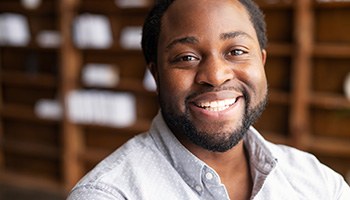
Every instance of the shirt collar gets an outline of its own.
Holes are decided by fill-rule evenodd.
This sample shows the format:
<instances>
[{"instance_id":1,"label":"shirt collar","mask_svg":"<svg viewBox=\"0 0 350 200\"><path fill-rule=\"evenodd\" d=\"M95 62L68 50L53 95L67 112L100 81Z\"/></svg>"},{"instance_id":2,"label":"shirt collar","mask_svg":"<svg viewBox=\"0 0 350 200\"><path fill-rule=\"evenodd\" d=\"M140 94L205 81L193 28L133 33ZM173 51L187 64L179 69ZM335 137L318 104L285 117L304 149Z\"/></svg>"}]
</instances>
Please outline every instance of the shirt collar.
<instances>
[{"instance_id":1,"label":"shirt collar","mask_svg":"<svg viewBox=\"0 0 350 200\"><path fill-rule=\"evenodd\" d=\"M248 152L250 160L250 165L261 173L266 175L270 173L277 163L277 158L275 157L270 149L269 144L258 132L255 128L251 127L250 128L245 136L244 140L244 144L246 149Z\"/></svg>"},{"instance_id":2,"label":"shirt collar","mask_svg":"<svg viewBox=\"0 0 350 200\"><path fill-rule=\"evenodd\" d=\"M172 165L181 176L187 184L191 187L196 191L200 193L199 187L203 188L201 179L203 170L206 166L206 164L195 156L182 145L170 130L166 124L160 112L154 119L150 131L151 136L154 140L158 148L166 157Z\"/></svg>"}]
</instances>

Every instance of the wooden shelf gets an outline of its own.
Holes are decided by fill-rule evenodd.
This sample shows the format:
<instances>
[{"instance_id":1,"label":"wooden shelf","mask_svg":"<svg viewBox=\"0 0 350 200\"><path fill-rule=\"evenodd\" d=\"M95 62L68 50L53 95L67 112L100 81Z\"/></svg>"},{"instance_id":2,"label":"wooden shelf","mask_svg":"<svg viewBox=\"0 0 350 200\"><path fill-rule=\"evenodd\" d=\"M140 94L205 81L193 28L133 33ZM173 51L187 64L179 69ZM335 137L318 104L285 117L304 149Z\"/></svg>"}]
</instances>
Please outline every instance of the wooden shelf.
<instances>
[{"instance_id":1,"label":"wooden shelf","mask_svg":"<svg viewBox=\"0 0 350 200\"><path fill-rule=\"evenodd\" d=\"M323 93L313 93L310 97L309 102L314 106L327 109L345 109L350 110L350 100L346 99L345 96L335 94Z\"/></svg>"},{"instance_id":2,"label":"wooden shelf","mask_svg":"<svg viewBox=\"0 0 350 200\"><path fill-rule=\"evenodd\" d=\"M131 8L121 8L117 6L118 5L113 2L115 1L106 0L108 1L104 0L96 1L92 0L86 1L82 1L78 7L79 12L91 12L108 14L112 14L121 15L119 14L126 15L135 15L139 14L144 15L150 9L149 6L145 7Z\"/></svg>"},{"instance_id":3,"label":"wooden shelf","mask_svg":"<svg viewBox=\"0 0 350 200\"><path fill-rule=\"evenodd\" d=\"M129 132L140 133L145 131L149 129L151 122L150 120L144 119L138 119L133 125L126 127L118 127L103 125L85 124L77 124L80 126L84 128L97 129L102 129L106 130L115 131L117 130L121 132Z\"/></svg>"},{"instance_id":4,"label":"wooden shelf","mask_svg":"<svg viewBox=\"0 0 350 200\"><path fill-rule=\"evenodd\" d=\"M93 163L97 163L101 161L104 158L111 153L111 151L100 149L87 149L79 155L79 159L83 162Z\"/></svg>"},{"instance_id":5,"label":"wooden shelf","mask_svg":"<svg viewBox=\"0 0 350 200\"><path fill-rule=\"evenodd\" d=\"M4 118L9 118L13 119L30 121L38 123L42 123L50 125L55 125L60 122L59 121L51 119L47 119L39 118L34 112L33 108L28 106L19 105L11 104L6 104L5 106L4 104L0 111L0 115Z\"/></svg>"},{"instance_id":6,"label":"wooden shelf","mask_svg":"<svg viewBox=\"0 0 350 200\"><path fill-rule=\"evenodd\" d=\"M1 2L0 11L1 12L10 12L19 13L27 15L52 15L56 12L52 12L56 6L55 3L57 1L53 0L43 0L39 7L33 10L29 10L24 7L20 2L19 0L15 1L7 0L8 1Z\"/></svg>"},{"instance_id":7,"label":"wooden shelf","mask_svg":"<svg viewBox=\"0 0 350 200\"><path fill-rule=\"evenodd\" d=\"M28 45L24 46L20 46L2 45L0 47L0 51L7 50L23 51L27 51L30 52L30 51L47 52L58 53L59 49L60 48L52 47L42 47L34 42L33 42Z\"/></svg>"},{"instance_id":8,"label":"wooden shelf","mask_svg":"<svg viewBox=\"0 0 350 200\"><path fill-rule=\"evenodd\" d=\"M309 138L305 145L304 150L311 152L320 154L325 155L332 156L336 155L342 157L346 157L346 158L350 157L350 139L346 140L342 139L337 139L333 137L316 136L312 136L314 137ZM293 144L290 139L285 136L281 133L265 132L267 131L263 132L263 136L270 141L275 142L273 143L288 145L293 145Z\"/></svg>"},{"instance_id":9,"label":"wooden shelf","mask_svg":"<svg viewBox=\"0 0 350 200\"><path fill-rule=\"evenodd\" d=\"M89 48L79 49L82 53L84 55L94 55L98 54L103 55L118 55L122 56L124 55L131 56L129 55L141 56L143 57L142 51L140 50L128 50L116 47L112 47L104 49L97 49Z\"/></svg>"},{"instance_id":10,"label":"wooden shelf","mask_svg":"<svg viewBox=\"0 0 350 200\"><path fill-rule=\"evenodd\" d=\"M307 146L307 150L316 153L324 155L341 157L348 158L350 157L350 139L339 139L332 137L326 137L317 136L310 138L308 143Z\"/></svg>"},{"instance_id":11,"label":"wooden shelf","mask_svg":"<svg viewBox=\"0 0 350 200\"><path fill-rule=\"evenodd\" d=\"M17 173L9 170L5 170L1 169L0 172L0 182L7 185L12 185L16 187L21 187L27 189L33 189L37 190L39 189L44 191L51 192L63 195L67 193L59 182L44 178L40 178Z\"/></svg>"},{"instance_id":12,"label":"wooden shelf","mask_svg":"<svg viewBox=\"0 0 350 200\"><path fill-rule=\"evenodd\" d=\"M60 151L57 147L49 146L41 144L32 144L24 142L5 140L1 141L1 145L3 149L3 151L7 151L20 154L23 155L29 155L43 158L52 159L59 159L61 155Z\"/></svg>"},{"instance_id":13,"label":"wooden shelf","mask_svg":"<svg viewBox=\"0 0 350 200\"><path fill-rule=\"evenodd\" d=\"M58 82L57 78L52 75L46 74L32 74L20 72L10 72L2 71L0 77L1 75L0 79L4 84L15 85L25 87L47 88L56 88L57 86L57 82Z\"/></svg>"},{"instance_id":14,"label":"wooden shelf","mask_svg":"<svg viewBox=\"0 0 350 200\"><path fill-rule=\"evenodd\" d=\"M324 43L319 43L321 44L316 44L313 50L313 53L315 57L330 58L345 58L349 59L350 57L350 44L342 44Z\"/></svg>"},{"instance_id":15,"label":"wooden shelf","mask_svg":"<svg viewBox=\"0 0 350 200\"><path fill-rule=\"evenodd\" d=\"M293 9L293 2L291 1L287 2L277 1L272 2L268 2L264 0L256 0L255 2L264 10L268 10L275 9L273 10L289 9Z\"/></svg>"},{"instance_id":16,"label":"wooden shelf","mask_svg":"<svg viewBox=\"0 0 350 200\"><path fill-rule=\"evenodd\" d=\"M290 138L287 138L285 133L279 133L273 132L266 131L262 132L262 135L268 140L277 144L291 145L289 139Z\"/></svg>"},{"instance_id":17,"label":"wooden shelf","mask_svg":"<svg viewBox=\"0 0 350 200\"><path fill-rule=\"evenodd\" d=\"M271 89L269 94L269 98L272 103L282 104L286 104L287 105L291 103L290 94L284 91L273 89Z\"/></svg>"},{"instance_id":18,"label":"wooden shelf","mask_svg":"<svg viewBox=\"0 0 350 200\"><path fill-rule=\"evenodd\" d=\"M284 43L274 43L272 42L268 44L267 48L268 56L291 56L293 52L293 46L292 44Z\"/></svg>"},{"instance_id":19,"label":"wooden shelf","mask_svg":"<svg viewBox=\"0 0 350 200\"><path fill-rule=\"evenodd\" d=\"M318 8L325 9L329 9L342 8L342 9L346 8L350 8L350 2L348 1L334 1L324 2L320 2L314 1L314 6L317 10Z\"/></svg>"},{"instance_id":20,"label":"wooden shelf","mask_svg":"<svg viewBox=\"0 0 350 200\"><path fill-rule=\"evenodd\" d=\"M147 96L153 97L156 98L156 94L155 92L146 90L143 85L143 82L137 79L121 78L121 79L118 84L114 87L99 87L83 86L83 88L88 89L104 90L115 91L120 91L138 93Z\"/></svg>"}]
</instances>

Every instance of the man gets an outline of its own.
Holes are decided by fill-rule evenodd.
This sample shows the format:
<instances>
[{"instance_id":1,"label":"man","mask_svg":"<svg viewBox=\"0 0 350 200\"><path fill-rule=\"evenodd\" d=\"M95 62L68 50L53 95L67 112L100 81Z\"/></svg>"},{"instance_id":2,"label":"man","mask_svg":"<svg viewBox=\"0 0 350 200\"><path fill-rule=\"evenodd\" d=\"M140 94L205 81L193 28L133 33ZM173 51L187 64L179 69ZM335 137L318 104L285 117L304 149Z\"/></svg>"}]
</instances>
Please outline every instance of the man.
<instances>
[{"instance_id":1,"label":"man","mask_svg":"<svg viewBox=\"0 0 350 200\"><path fill-rule=\"evenodd\" d=\"M328 199L350 199L350 189L341 176L318 162L314 156L285 146L274 145L264 140L251 125L264 109L267 99L267 83L264 70L266 55L265 23L261 12L251 0L186 0L164 1L158 3L147 18L144 27L142 46L147 63L156 81L161 111L155 118L149 131L132 139L103 161L77 184L70 195L69 199L232 199Z\"/></svg>"}]
</instances>

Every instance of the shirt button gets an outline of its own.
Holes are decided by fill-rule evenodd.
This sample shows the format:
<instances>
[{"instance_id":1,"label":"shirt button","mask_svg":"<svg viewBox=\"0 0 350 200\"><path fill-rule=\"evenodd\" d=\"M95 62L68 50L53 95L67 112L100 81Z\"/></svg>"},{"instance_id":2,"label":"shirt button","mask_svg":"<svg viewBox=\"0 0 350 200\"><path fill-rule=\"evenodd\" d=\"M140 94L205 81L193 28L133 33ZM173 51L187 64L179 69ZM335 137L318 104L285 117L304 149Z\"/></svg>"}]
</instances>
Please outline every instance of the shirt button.
<instances>
[{"instance_id":1,"label":"shirt button","mask_svg":"<svg viewBox=\"0 0 350 200\"><path fill-rule=\"evenodd\" d=\"M196 186L195 187L195 188L197 192L201 192L202 191L202 187L198 185Z\"/></svg>"},{"instance_id":2,"label":"shirt button","mask_svg":"<svg viewBox=\"0 0 350 200\"><path fill-rule=\"evenodd\" d=\"M213 179L213 174L209 172L205 174L206 179L211 180Z\"/></svg>"}]
</instances>

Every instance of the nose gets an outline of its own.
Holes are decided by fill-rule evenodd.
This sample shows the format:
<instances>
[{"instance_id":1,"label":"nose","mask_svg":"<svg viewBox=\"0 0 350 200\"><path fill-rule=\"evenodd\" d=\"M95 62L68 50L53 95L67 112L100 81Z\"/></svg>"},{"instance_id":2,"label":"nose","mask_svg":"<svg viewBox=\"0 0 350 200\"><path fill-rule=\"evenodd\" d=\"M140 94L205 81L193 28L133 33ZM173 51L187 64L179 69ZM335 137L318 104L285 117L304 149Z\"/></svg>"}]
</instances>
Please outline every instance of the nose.
<instances>
[{"instance_id":1,"label":"nose","mask_svg":"<svg viewBox=\"0 0 350 200\"><path fill-rule=\"evenodd\" d=\"M212 56L203 61L202 63L198 68L198 70L196 76L196 82L199 84L204 85L208 85L213 87L220 86L234 78L234 71L230 65L223 59L218 56Z\"/></svg>"}]
</instances>

